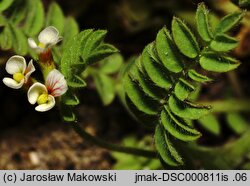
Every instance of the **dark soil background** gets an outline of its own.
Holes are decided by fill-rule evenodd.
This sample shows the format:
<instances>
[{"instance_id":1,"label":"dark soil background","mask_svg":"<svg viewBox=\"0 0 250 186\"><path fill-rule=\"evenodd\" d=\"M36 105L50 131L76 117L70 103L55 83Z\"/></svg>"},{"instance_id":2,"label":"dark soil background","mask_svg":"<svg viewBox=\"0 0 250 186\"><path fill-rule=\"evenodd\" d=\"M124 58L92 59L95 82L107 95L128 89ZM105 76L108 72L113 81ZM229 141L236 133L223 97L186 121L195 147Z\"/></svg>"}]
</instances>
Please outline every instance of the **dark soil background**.
<instances>
[{"instance_id":1,"label":"dark soil background","mask_svg":"<svg viewBox=\"0 0 250 186\"><path fill-rule=\"evenodd\" d=\"M111 169L115 162L109 151L92 145L82 140L71 128L68 124L63 123L60 119L59 113L56 108L46 113L39 113L28 103L26 94L18 90L14 91L4 86L1 80L0 85L0 96L1 100L0 115L0 169ZM86 28L105 29L109 30L106 42L112 43L119 49L126 59L130 56L140 53L145 45L154 40L157 32L164 25L169 26L175 11L191 10L195 10L199 1L193 0L156 0L152 1L148 0L107 0L103 1L93 0L57 0L58 3L64 11L65 15L71 15L75 17L80 26L81 30ZM108 107L103 106L95 90L88 88L81 92L82 98L82 104L78 107L79 121L90 133L114 143L120 143L122 138L132 133L139 137L149 132L133 120L117 99ZM223 97L225 89L228 83L228 76L216 77L223 80L213 83L213 90L206 86L203 91L205 98L218 98ZM244 79L242 86L247 95L249 88L248 73L249 65L245 64L239 69L240 79ZM1 65L0 72L0 80L6 74L4 69ZM45 7L48 7L50 0L44 0Z\"/></svg>"}]
</instances>

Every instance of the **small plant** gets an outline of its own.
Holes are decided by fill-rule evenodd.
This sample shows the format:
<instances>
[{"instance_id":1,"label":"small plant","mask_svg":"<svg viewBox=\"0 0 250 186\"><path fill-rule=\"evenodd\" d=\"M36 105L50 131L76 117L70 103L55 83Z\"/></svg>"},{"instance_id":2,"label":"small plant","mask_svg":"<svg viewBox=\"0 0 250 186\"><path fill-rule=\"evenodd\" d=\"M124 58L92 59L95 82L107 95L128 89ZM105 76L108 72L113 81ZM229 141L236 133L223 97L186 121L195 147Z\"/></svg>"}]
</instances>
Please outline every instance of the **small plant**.
<instances>
[{"instance_id":1,"label":"small plant","mask_svg":"<svg viewBox=\"0 0 250 186\"><path fill-rule=\"evenodd\" d=\"M26 91L29 103L35 105L35 110L41 112L50 111L56 104L60 111L63 121L71 124L74 130L83 138L95 144L118 152L112 153L118 162L114 167L118 169L129 169L124 161L118 160L124 158L132 164L137 160L136 169L153 169L162 168L155 158L160 157L165 167L178 166L194 166L193 158L198 157L204 168L230 168L229 163L234 167L239 164L233 158L234 149L239 149L238 144L243 141L249 141L248 133L244 135L244 130L248 130L248 125L240 115L238 110L226 112L226 120L228 124L241 138L220 148L206 148L196 143L202 134L195 128L197 121L202 126L215 135L220 135L220 122L214 112L216 112L215 104L201 103L195 98L200 94L199 90L202 84L212 84L216 79L209 74L229 72L237 68L241 63L231 56L231 51L237 47L239 41L228 33L238 25L244 16L245 11L239 11L228 14L220 20L216 27L212 27L209 20L209 12L204 3L199 4L195 16L196 27L193 32L182 18L174 17L172 21L171 31L165 26L158 32L155 40L147 45L139 56L133 57L125 64L116 47L104 41L107 31L90 29L79 31L78 25L72 17L65 17L61 9L57 3L51 3L46 14L41 0L26 0L22 2L10 0L5 0L0 3L0 46L2 51L17 53L8 59L5 67L8 74L3 80L4 85L14 89L22 89ZM76 109L80 102L80 90L86 87L89 79L93 80L96 89L102 101L105 106L111 104L117 94L124 105L132 116L154 133L154 143L148 145L149 138L148 134L141 142L137 142L135 137L126 138L123 146L111 144L87 133L79 124ZM246 153L249 153L246 146L242 146L240 151L234 155L240 159L244 159ZM217 165L207 162L208 157L217 161ZM228 153L230 156L225 160L220 157ZM243 1L238 1L243 6L249 6ZM237 126L233 125L236 121L241 123ZM29 57L33 58L27 63L26 61ZM122 155L118 153L127 153L130 155ZM43 77L38 77L40 72Z\"/></svg>"}]
</instances>

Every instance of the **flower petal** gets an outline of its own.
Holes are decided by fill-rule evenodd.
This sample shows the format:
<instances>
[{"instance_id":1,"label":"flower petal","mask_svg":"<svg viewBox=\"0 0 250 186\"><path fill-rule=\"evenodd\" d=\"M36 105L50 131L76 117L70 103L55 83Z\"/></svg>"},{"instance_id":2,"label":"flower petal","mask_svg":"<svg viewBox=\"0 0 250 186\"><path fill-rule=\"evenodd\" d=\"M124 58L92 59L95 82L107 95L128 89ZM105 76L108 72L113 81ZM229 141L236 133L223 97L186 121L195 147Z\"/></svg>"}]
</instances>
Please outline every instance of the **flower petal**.
<instances>
[{"instance_id":1,"label":"flower petal","mask_svg":"<svg viewBox=\"0 0 250 186\"><path fill-rule=\"evenodd\" d=\"M34 49L38 47L37 43L35 42L33 38L28 38L28 43L31 48Z\"/></svg>"},{"instance_id":2,"label":"flower petal","mask_svg":"<svg viewBox=\"0 0 250 186\"><path fill-rule=\"evenodd\" d=\"M28 100L31 104L35 104L40 94L41 95L43 93L47 93L47 88L42 84L37 82L33 84L29 89L27 94L28 98Z\"/></svg>"},{"instance_id":3,"label":"flower petal","mask_svg":"<svg viewBox=\"0 0 250 186\"><path fill-rule=\"evenodd\" d=\"M31 38L29 38L28 41L29 46L38 53L42 53L45 49L41 47L38 46L35 41Z\"/></svg>"},{"instance_id":4,"label":"flower petal","mask_svg":"<svg viewBox=\"0 0 250 186\"><path fill-rule=\"evenodd\" d=\"M27 82L31 74L36 70L33 64L33 60L32 59L29 63L27 69L26 67L25 76L25 84Z\"/></svg>"},{"instance_id":5,"label":"flower petal","mask_svg":"<svg viewBox=\"0 0 250 186\"><path fill-rule=\"evenodd\" d=\"M14 56L13 56L7 61L6 66L6 71L10 74L14 74L19 72L20 73L24 73L24 72L26 68L26 59L25 61L24 57L16 55Z\"/></svg>"},{"instance_id":6,"label":"flower petal","mask_svg":"<svg viewBox=\"0 0 250 186\"><path fill-rule=\"evenodd\" d=\"M45 84L48 90L49 94L50 94L55 97L57 97L63 95L68 89L67 83L64 77L58 70L54 69L48 75L46 79L46 83Z\"/></svg>"},{"instance_id":7,"label":"flower petal","mask_svg":"<svg viewBox=\"0 0 250 186\"><path fill-rule=\"evenodd\" d=\"M58 30L54 27L52 26L50 26L41 31L38 37L39 42L43 43L45 46L52 45L53 45L59 42L60 40L59 34Z\"/></svg>"},{"instance_id":8,"label":"flower petal","mask_svg":"<svg viewBox=\"0 0 250 186\"><path fill-rule=\"evenodd\" d=\"M35 109L36 111L43 112L47 111L51 109L55 106L55 98L53 96L49 95L48 100L48 102L47 103L36 106Z\"/></svg>"},{"instance_id":9,"label":"flower petal","mask_svg":"<svg viewBox=\"0 0 250 186\"><path fill-rule=\"evenodd\" d=\"M4 78L3 81L4 84L9 87L14 89L18 89L22 87L24 83L24 79L18 83L18 82L11 78Z\"/></svg>"}]
</instances>

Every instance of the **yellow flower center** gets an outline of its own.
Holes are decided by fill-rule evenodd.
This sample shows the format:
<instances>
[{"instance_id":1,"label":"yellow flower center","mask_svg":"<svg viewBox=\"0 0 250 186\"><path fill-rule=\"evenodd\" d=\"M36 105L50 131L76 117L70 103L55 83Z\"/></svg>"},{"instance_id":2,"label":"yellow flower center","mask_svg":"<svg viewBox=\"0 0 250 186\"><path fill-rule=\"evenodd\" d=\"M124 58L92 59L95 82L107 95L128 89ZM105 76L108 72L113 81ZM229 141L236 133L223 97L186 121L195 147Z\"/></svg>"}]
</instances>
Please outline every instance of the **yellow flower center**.
<instances>
[{"instance_id":1,"label":"yellow flower center","mask_svg":"<svg viewBox=\"0 0 250 186\"><path fill-rule=\"evenodd\" d=\"M37 100L38 105L40 105L48 102L48 94L46 93L44 93L40 95Z\"/></svg>"},{"instance_id":2,"label":"yellow flower center","mask_svg":"<svg viewBox=\"0 0 250 186\"><path fill-rule=\"evenodd\" d=\"M13 79L19 83L20 82L23 80L24 76L22 73L18 72L18 73L13 74Z\"/></svg>"},{"instance_id":3,"label":"yellow flower center","mask_svg":"<svg viewBox=\"0 0 250 186\"><path fill-rule=\"evenodd\" d=\"M39 43L38 46L42 48L45 48L45 44L41 43Z\"/></svg>"}]
</instances>

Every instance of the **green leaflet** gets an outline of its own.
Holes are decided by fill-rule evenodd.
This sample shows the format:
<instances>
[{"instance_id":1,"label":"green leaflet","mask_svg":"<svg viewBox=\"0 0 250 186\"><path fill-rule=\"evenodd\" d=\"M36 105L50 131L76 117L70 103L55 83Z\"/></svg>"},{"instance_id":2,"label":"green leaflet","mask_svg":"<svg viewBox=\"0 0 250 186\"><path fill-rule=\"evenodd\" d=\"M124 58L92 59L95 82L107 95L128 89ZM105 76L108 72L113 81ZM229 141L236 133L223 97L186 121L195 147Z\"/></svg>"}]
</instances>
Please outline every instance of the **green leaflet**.
<instances>
[{"instance_id":1,"label":"green leaflet","mask_svg":"<svg viewBox=\"0 0 250 186\"><path fill-rule=\"evenodd\" d=\"M130 113L134 118L136 120L140 123L141 123L145 126L150 128L154 128L157 120L158 120L158 116L156 115L151 115L147 114L144 112L140 111L137 107L126 94L124 99L126 103L126 105L129 110L128 110Z\"/></svg>"},{"instance_id":2,"label":"green leaflet","mask_svg":"<svg viewBox=\"0 0 250 186\"><path fill-rule=\"evenodd\" d=\"M162 110L161 115L161 122L166 130L172 135L178 139L184 141L192 141L198 139L201 135L198 131L193 128L192 128L182 119L178 117L171 113L170 109L166 106L165 105L165 109Z\"/></svg>"},{"instance_id":3,"label":"green leaflet","mask_svg":"<svg viewBox=\"0 0 250 186\"><path fill-rule=\"evenodd\" d=\"M199 33L199 34L204 41L208 42L212 40L213 36L208 20L208 10L206 8L204 3L201 3L198 7L196 13L196 17L197 29Z\"/></svg>"},{"instance_id":4,"label":"green leaflet","mask_svg":"<svg viewBox=\"0 0 250 186\"><path fill-rule=\"evenodd\" d=\"M106 58L99 63L100 67L100 71L105 74L112 74L118 72L123 63L123 58L121 54L117 53L112 55L107 58Z\"/></svg>"},{"instance_id":5,"label":"green leaflet","mask_svg":"<svg viewBox=\"0 0 250 186\"><path fill-rule=\"evenodd\" d=\"M155 138L155 144L156 148L160 155L163 160L163 161L172 166L179 166L183 164L182 158L180 156L176 150L173 146L169 139L165 133L164 128L159 124L156 126L154 140Z\"/></svg>"},{"instance_id":6,"label":"green leaflet","mask_svg":"<svg viewBox=\"0 0 250 186\"><path fill-rule=\"evenodd\" d=\"M165 91L163 94L163 89L161 89L153 84L153 83L148 77L145 73L141 72L144 70L139 70L140 63L141 61L141 57L138 57L134 63L130 68L130 69L129 73L132 79L138 81L138 82L142 89L145 93L146 94L153 99L158 100L162 99L164 95Z\"/></svg>"},{"instance_id":7,"label":"green leaflet","mask_svg":"<svg viewBox=\"0 0 250 186\"><path fill-rule=\"evenodd\" d=\"M36 35L42 28L44 25L44 8L42 2L39 0L28 0L27 3L27 13L25 22L23 28L24 31L27 35L32 36Z\"/></svg>"},{"instance_id":8,"label":"green leaflet","mask_svg":"<svg viewBox=\"0 0 250 186\"><path fill-rule=\"evenodd\" d=\"M28 10L28 6L25 5L28 4L28 0L25 0L25 4L24 6L23 1L15 1L15 5L16 6L12 7L11 17L10 15L9 21L13 23L15 25L19 25L26 17L28 13L27 10Z\"/></svg>"},{"instance_id":9,"label":"green leaflet","mask_svg":"<svg viewBox=\"0 0 250 186\"><path fill-rule=\"evenodd\" d=\"M223 17L215 29L215 33L216 35L224 33L230 30L236 25L240 22L243 17L243 13L241 12L235 12L233 13L232 13Z\"/></svg>"},{"instance_id":10,"label":"green leaflet","mask_svg":"<svg viewBox=\"0 0 250 186\"><path fill-rule=\"evenodd\" d=\"M241 134L246 131L249 127L249 126L245 119L238 113L229 113L226 115L226 119L229 126L232 130L238 134Z\"/></svg>"},{"instance_id":11,"label":"green leaflet","mask_svg":"<svg viewBox=\"0 0 250 186\"><path fill-rule=\"evenodd\" d=\"M88 30L85 30L76 35L71 39L68 40L63 47L64 51L61 58L61 62L58 64L62 73L65 77L67 81L69 87L73 89L78 88L84 88L86 85L85 81L81 77L82 72L84 71L89 64L85 62L87 60L82 58L83 51L88 51L89 55L94 53L96 58L100 59L105 55L99 54L97 55L92 51L98 49L99 51L103 51L103 49L110 48L114 49L113 45L104 44L106 43L102 44L103 38L100 40L93 37L95 35L101 31L94 31L91 29ZM75 121L76 119L75 115L72 110L67 107L67 105L75 106L79 103L77 97L73 94L62 97L62 102L64 103L62 107L65 107L69 109L69 113L66 112L64 116L64 120L69 121ZM99 87L103 88L103 83L107 83L105 85L106 87L108 81L107 78L102 76L97 80L95 77L99 91L103 91ZM105 104L111 101L110 94L108 98L106 93L105 96ZM108 86L106 91L111 91L113 87ZM106 52L105 57L109 54ZM74 35L70 33L71 37ZM97 40L99 41L97 45ZM104 94L104 92L101 93ZM112 97L113 100L113 94Z\"/></svg>"},{"instance_id":12,"label":"green leaflet","mask_svg":"<svg viewBox=\"0 0 250 186\"><path fill-rule=\"evenodd\" d=\"M2 49L7 50L11 48L12 46L13 41L10 27L8 26L6 26L3 31L2 33L1 31L0 38L0 45Z\"/></svg>"},{"instance_id":13,"label":"green leaflet","mask_svg":"<svg viewBox=\"0 0 250 186\"><path fill-rule=\"evenodd\" d=\"M1 0L0 5L0 12L1 12L9 8L12 4L14 0Z\"/></svg>"},{"instance_id":14,"label":"green leaflet","mask_svg":"<svg viewBox=\"0 0 250 186\"><path fill-rule=\"evenodd\" d=\"M174 92L177 98L182 101L186 99L189 95L191 92L195 90L194 86L184 79L182 78L181 77L175 86L174 91Z\"/></svg>"},{"instance_id":15,"label":"green leaflet","mask_svg":"<svg viewBox=\"0 0 250 186\"><path fill-rule=\"evenodd\" d=\"M68 86L74 88L82 88L86 87L86 82L80 77L76 75L73 75L71 79L67 81Z\"/></svg>"},{"instance_id":16,"label":"green leaflet","mask_svg":"<svg viewBox=\"0 0 250 186\"><path fill-rule=\"evenodd\" d=\"M238 61L230 57L226 56L217 55L216 53L208 52L210 53L205 53L201 56L200 61L199 61L202 68L209 71L216 72L227 72L232 70L238 67L240 64Z\"/></svg>"},{"instance_id":17,"label":"green leaflet","mask_svg":"<svg viewBox=\"0 0 250 186\"><path fill-rule=\"evenodd\" d=\"M6 22L5 18L1 13L0 15L0 27L4 26L6 23L4 22ZM3 30L0 30L0 34L2 31Z\"/></svg>"},{"instance_id":18,"label":"green leaflet","mask_svg":"<svg viewBox=\"0 0 250 186\"><path fill-rule=\"evenodd\" d=\"M182 61L180 55L179 55L175 46L169 33L165 27L159 31L156 38L156 46L159 57L162 61L163 64L169 71L177 73L181 71L182 71Z\"/></svg>"},{"instance_id":19,"label":"green leaflet","mask_svg":"<svg viewBox=\"0 0 250 186\"><path fill-rule=\"evenodd\" d=\"M200 95L202 87L202 86L203 85L199 84L195 86L195 90L189 94L191 95L188 96L188 100L191 101L196 101Z\"/></svg>"},{"instance_id":20,"label":"green leaflet","mask_svg":"<svg viewBox=\"0 0 250 186\"><path fill-rule=\"evenodd\" d=\"M167 90L171 87L171 81L169 77L167 76L169 75L167 71L157 62L154 59L156 58L152 51L153 45L152 43L148 45L147 45L143 51L141 61L142 59L142 64L145 69L146 72L151 80L158 86Z\"/></svg>"},{"instance_id":21,"label":"green leaflet","mask_svg":"<svg viewBox=\"0 0 250 186\"><path fill-rule=\"evenodd\" d=\"M115 88L113 79L112 79L108 76L105 74L98 72L97 72L93 74L94 81L99 95L100 96L102 101L104 105L108 105L114 100L115 96Z\"/></svg>"},{"instance_id":22,"label":"green leaflet","mask_svg":"<svg viewBox=\"0 0 250 186\"><path fill-rule=\"evenodd\" d=\"M80 60L81 52L85 44L87 37L94 31L91 29L87 30L85 30L76 35L75 37L66 44L65 49L62 56L60 65L61 71L67 80L70 79L71 79L72 75L71 71L74 64L79 64L80 62Z\"/></svg>"},{"instance_id":23,"label":"green leaflet","mask_svg":"<svg viewBox=\"0 0 250 186\"><path fill-rule=\"evenodd\" d=\"M93 32L92 32L88 37L86 41L85 45L82 51L82 57L84 60L84 62L87 62L89 57L93 50L97 48L100 45L107 33L107 31L105 30L98 30Z\"/></svg>"},{"instance_id":24,"label":"green leaflet","mask_svg":"<svg viewBox=\"0 0 250 186\"><path fill-rule=\"evenodd\" d=\"M213 134L217 136L220 134L221 127L219 122L217 118L212 114L210 114L208 115L203 117L198 120L198 121L201 125L203 127L207 130Z\"/></svg>"},{"instance_id":25,"label":"green leaflet","mask_svg":"<svg viewBox=\"0 0 250 186\"><path fill-rule=\"evenodd\" d=\"M12 39L12 46L17 54L18 53L20 55L25 55L27 53L28 49L27 39L23 32L22 31L11 24L8 25L9 27Z\"/></svg>"},{"instance_id":26,"label":"green leaflet","mask_svg":"<svg viewBox=\"0 0 250 186\"><path fill-rule=\"evenodd\" d=\"M77 23L74 19L73 17L69 17L64 21L65 23L65 25L68 25L64 28L63 39L63 50L65 47L67 42L69 41L75 36L79 33L79 28Z\"/></svg>"},{"instance_id":27,"label":"green leaflet","mask_svg":"<svg viewBox=\"0 0 250 186\"><path fill-rule=\"evenodd\" d=\"M72 109L72 107L64 105L65 104L62 104L61 108L60 112L61 110L61 114L62 116L64 121L69 122L74 122L76 121L76 117Z\"/></svg>"},{"instance_id":28,"label":"green leaflet","mask_svg":"<svg viewBox=\"0 0 250 186\"><path fill-rule=\"evenodd\" d=\"M174 17L172 23L172 30L173 36L175 43L181 52L186 56L190 58L194 58L197 57L200 51L198 44L193 34L184 22L183 22L178 18Z\"/></svg>"},{"instance_id":29,"label":"green leaflet","mask_svg":"<svg viewBox=\"0 0 250 186\"><path fill-rule=\"evenodd\" d=\"M210 109L210 107L202 105L195 104L187 101L180 101L172 95L169 99L169 106L172 112L176 115L182 118L191 119L193 120L198 119L208 114Z\"/></svg>"},{"instance_id":30,"label":"green leaflet","mask_svg":"<svg viewBox=\"0 0 250 186\"><path fill-rule=\"evenodd\" d=\"M155 101L151 98L146 95L142 90L137 83L132 80L127 74L124 78L124 89L126 92L128 96L133 103L138 109L139 110L149 115L156 115L159 108L159 103Z\"/></svg>"},{"instance_id":31,"label":"green leaflet","mask_svg":"<svg viewBox=\"0 0 250 186\"><path fill-rule=\"evenodd\" d=\"M212 79L208 77L201 74L200 74L194 70L192 69L188 71L188 74L189 78L197 82L204 83L204 82L208 82L212 81Z\"/></svg>"},{"instance_id":32,"label":"green leaflet","mask_svg":"<svg viewBox=\"0 0 250 186\"><path fill-rule=\"evenodd\" d=\"M75 106L79 104L80 102L78 98L72 91L68 90L64 96L63 94L64 104L70 106Z\"/></svg>"},{"instance_id":33,"label":"green leaflet","mask_svg":"<svg viewBox=\"0 0 250 186\"><path fill-rule=\"evenodd\" d=\"M215 51L222 52L226 52L233 49L237 47L238 43L238 40L234 38L224 34L220 34L222 35L217 35L215 38L210 44L211 49L213 49Z\"/></svg>"},{"instance_id":34,"label":"green leaflet","mask_svg":"<svg viewBox=\"0 0 250 186\"><path fill-rule=\"evenodd\" d=\"M60 7L56 2L52 2L49 7L49 9L47 15L46 26L53 26L57 28L60 34L62 34L64 30L64 15ZM71 25L67 25L67 27L69 26Z\"/></svg>"},{"instance_id":35,"label":"green leaflet","mask_svg":"<svg viewBox=\"0 0 250 186\"><path fill-rule=\"evenodd\" d=\"M98 46L95 50L91 51L92 52L87 58L87 54L85 57L85 61L87 65L90 65L95 63L113 54L118 52L118 50L112 45L104 43L102 43L102 44ZM84 58L84 54L82 57Z\"/></svg>"}]
</instances>

